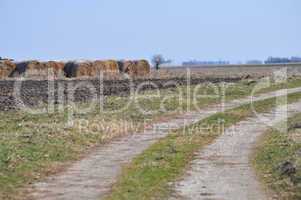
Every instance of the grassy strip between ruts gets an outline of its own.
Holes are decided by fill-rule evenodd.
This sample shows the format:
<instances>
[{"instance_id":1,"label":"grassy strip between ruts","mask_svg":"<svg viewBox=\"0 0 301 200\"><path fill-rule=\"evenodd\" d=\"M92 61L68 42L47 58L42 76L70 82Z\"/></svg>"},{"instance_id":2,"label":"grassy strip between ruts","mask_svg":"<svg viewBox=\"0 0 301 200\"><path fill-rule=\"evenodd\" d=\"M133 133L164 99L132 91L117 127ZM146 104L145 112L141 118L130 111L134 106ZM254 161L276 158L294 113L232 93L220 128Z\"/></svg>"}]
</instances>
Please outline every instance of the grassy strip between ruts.
<instances>
[{"instance_id":1,"label":"grassy strip between ruts","mask_svg":"<svg viewBox=\"0 0 301 200\"><path fill-rule=\"evenodd\" d=\"M268 188L272 190L274 194L275 199L288 200L297 200L301 199L301 131L300 129L301 113L289 119L288 122L289 132L286 134L280 132L275 129L271 129L267 131L261 139L252 159L252 161L259 176ZM285 165L290 166L289 168L285 169Z\"/></svg>"},{"instance_id":2,"label":"grassy strip between ruts","mask_svg":"<svg viewBox=\"0 0 301 200\"><path fill-rule=\"evenodd\" d=\"M222 132L223 128L226 128L238 122L254 115L251 108L250 103L222 113L218 113L195 124L184 129L180 129L171 133L166 137L157 142L137 157L127 166L123 170L122 174L114 186L110 195L106 198L107 200L132 199L164 199L172 193L172 189L169 185L169 183L174 182L184 171L189 166L189 162L194 159L194 153L203 147L213 142ZM261 113L269 111L276 106L275 98L264 100L253 103L254 107L258 113ZM301 99L301 93L297 93L288 95L288 102L290 103L295 102Z\"/></svg>"}]
</instances>

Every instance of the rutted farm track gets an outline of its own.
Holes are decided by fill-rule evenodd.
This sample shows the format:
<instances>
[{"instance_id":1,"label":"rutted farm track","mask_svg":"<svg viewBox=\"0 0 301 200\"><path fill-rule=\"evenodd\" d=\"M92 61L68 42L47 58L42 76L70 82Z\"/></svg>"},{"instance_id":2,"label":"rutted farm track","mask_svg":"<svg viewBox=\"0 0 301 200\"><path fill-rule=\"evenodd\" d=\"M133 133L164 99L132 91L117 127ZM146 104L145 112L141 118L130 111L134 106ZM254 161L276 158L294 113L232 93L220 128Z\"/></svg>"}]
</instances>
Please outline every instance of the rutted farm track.
<instances>
[{"instance_id":1,"label":"rutted farm track","mask_svg":"<svg viewBox=\"0 0 301 200\"><path fill-rule=\"evenodd\" d=\"M101 81L97 79L81 80L83 79L59 80L50 81L46 80L2 80L0 82L0 111L16 109L17 105L23 103L28 106L36 106L40 104L47 104L50 99L54 104L65 103L58 100L60 99L64 101L85 102L89 101L94 97L98 98L102 95L106 96L111 95L128 95L133 89L135 90L139 87L139 91L145 90L169 88L189 84L195 85L206 82L218 83L221 82L238 82L243 78L239 77L237 78L194 78L190 80L183 78L159 79L142 79L130 81L128 80L107 80ZM73 99L69 99L71 95Z\"/></svg>"},{"instance_id":2,"label":"rutted farm track","mask_svg":"<svg viewBox=\"0 0 301 200\"><path fill-rule=\"evenodd\" d=\"M275 126L289 117L301 112L301 102L299 102L278 107L279 108L263 114L264 118L255 117L251 117L236 124L226 129L224 134L218 138L215 142L198 152L190 167L179 181L175 183L174 193L170 200L198 200L205 200L209 199L216 200L224 199L226 200L257 199L259 200L270 199L268 192L263 189L255 173L249 160L258 138L268 130L270 126ZM284 127L277 126L278 130L286 129Z\"/></svg>"},{"instance_id":3,"label":"rutted farm track","mask_svg":"<svg viewBox=\"0 0 301 200\"><path fill-rule=\"evenodd\" d=\"M211 106L200 112L190 112L164 123L158 123L153 125L154 129L150 129L143 133L137 134L119 139L111 143L96 149L93 153L82 160L75 163L68 169L54 176L48 177L45 181L34 184L31 193L31 199L45 199L49 200L56 199L72 200L79 199L100 199L106 195L110 190L112 185L121 172L121 167L125 164L131 161L134 157L142 152L159 139L164 137L168 134L170 129L177 128L191 124L219 112L220 106ZM226 109L232 109L250 102L250 98L244 98L239 100L233 101L225 104ZM262 100L285 94L279 91L265 94L253 98L253 101ZM300 92L301 88L289 89L287 93L293 93Z\"/></svg>"}]
</instances>

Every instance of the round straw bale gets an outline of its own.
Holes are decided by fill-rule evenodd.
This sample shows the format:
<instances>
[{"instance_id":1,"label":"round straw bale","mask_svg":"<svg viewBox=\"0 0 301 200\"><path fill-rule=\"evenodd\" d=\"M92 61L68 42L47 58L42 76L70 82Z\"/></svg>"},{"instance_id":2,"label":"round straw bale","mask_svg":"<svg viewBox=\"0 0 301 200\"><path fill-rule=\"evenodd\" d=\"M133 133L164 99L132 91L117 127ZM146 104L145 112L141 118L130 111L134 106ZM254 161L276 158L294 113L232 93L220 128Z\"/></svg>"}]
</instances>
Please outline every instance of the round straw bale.
<instances>
[{"instance_id":1,"label":"round straw bale","mask_svg":"<svg viewBox=\"0 0 301 200\"><path fill-rule=\"evenodd\" d=\"M44 64L46 68L46 69L50 69L53 70L54 76L57 77L61 76L63 73L64 68L65 64L64 62L48 61L49 62L45 62Z\"/></svg>"},{"instance_id":2,"label":"round straw bale","mask_svg":"<svg viewBox=\"0 0 301 200\"><path fill-rule=\"evenodd\" d=\"M111 60L106 60L105 62L104 60L105 67L104 71L107 72L114 73L118 73L119 71L119 69L117 61Z\"/></svg>"},{"instance_id":3,"label":"round straw bale","mask_svg":"<svg viewBox=\"0 0 301 200\"><path fill-rule=\"evenodd\" d=\"M76 76L76 75L75 71L76 73L77 64L74 62L67 62L64 67L64 72L66 77L71 78Z\"/></svg>"},{"instance_id":4,"label":"round straw bale","mask_svg":"<svg viewBox=\"0 0 301 200\"><path fill-rule=\"evenodd\" d=\"M11 76L11 75L15 69L16 68L16 64L8 60L2 60L4 61L0 61L0 78L6 78L10 76Z\"/></svg>"},{"instance_id":5,"label":"round straw bale","mask_svg":"<svg viewBox=\"0 0 301 200\"><path fill-rule=\"evenodd\" d=\"M123 72L133 76L142 76L146 75L150 73L150 66L148 62L149 61L143 60L140 60L136 61L124 61L123 64Z\"/></svg>"},{"instance_id":6,"label":"round straw bale","mask_svg":"<svg viewBox=\"0 0 301 200\"><path fill-rule=\"evenodd\" d=\"M65 68L64 66L64 70L66 77L72 78L70 77L84 77L86 76L91 77L95 75L93 74L97 74L96 73L93 67L93 63L88 61L84 61L80 62L70 62L66 63Z\"/></svg>"},{"instance_id":7,"label":"round straw bale","mask_svg":"<svg viewBox=\"0 0 301 200\"><path fill-rule=\"evenodd\" d=\"M150 73L150 65L148 61L146 60L140 60L136 62L137 69L136 73L138 74L136 75L142 76L146 75Z\"/></svg>"}]
</instances>

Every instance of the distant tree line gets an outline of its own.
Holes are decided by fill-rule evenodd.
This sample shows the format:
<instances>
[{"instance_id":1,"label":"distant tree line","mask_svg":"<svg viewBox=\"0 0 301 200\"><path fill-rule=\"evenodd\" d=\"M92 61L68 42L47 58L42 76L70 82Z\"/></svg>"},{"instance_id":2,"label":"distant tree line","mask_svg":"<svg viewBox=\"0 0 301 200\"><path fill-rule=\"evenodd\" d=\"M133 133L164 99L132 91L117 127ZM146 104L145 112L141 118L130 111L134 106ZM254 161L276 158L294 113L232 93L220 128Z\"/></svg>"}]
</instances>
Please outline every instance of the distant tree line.
<instances>
[{"instance_id":1,"label":"distant tree line","mask_svg":"<svg viewBox=\"0 0 301 200\"><path fill-rule=\"evenodd\" d=\"M264 64L262 63L269 64L294 63L301 63L301 57L293 57L289 58L283 57L268 57L265 61L259 60L253 59L255 60L249 60L244 63L246 64L255 65ZM211 65L225 65L232 64L228 61L224 61L222 60L216 61L206 61L192 60L190 61L186 61L181 64L184 66L192 66Z\"/></svg>"},{"instance_id":2,"label":"distant tree line","mask_svg":"<svg viewBox=\"0 0 301 200\"><path fill-rule=\"evenodd\" d=\"M263 64L263 61L259 60L258 60L250 60L245 63L247 64L253 65L257 65L260 64L258 65Z\"/></svg>"},{"instance_id":3,"label":"distant tree line","mask_svg":"<svg viewBox=\"0 0 301 200\"><path fill-rule=\"evenodd\" d=\"M215 61L206 61L190 60L192 61L187 61L182 63L182 65L186 66L201 65L226 65L231 63L228 61L221 61L223 60Z\"/></svg>"},{"instance_id":4,"label":"distant tree line","mask_svg":"<svg viewBox=\"0 0 301 200\"><path fill-rule=\"evenodd\" d=\"M301 61L301 57L294 57L288 58L282 57L284 58L278 57L269 57L265 62L265 64L269 64L282 63L300 63Z\"/></svg>"}]
</instances>

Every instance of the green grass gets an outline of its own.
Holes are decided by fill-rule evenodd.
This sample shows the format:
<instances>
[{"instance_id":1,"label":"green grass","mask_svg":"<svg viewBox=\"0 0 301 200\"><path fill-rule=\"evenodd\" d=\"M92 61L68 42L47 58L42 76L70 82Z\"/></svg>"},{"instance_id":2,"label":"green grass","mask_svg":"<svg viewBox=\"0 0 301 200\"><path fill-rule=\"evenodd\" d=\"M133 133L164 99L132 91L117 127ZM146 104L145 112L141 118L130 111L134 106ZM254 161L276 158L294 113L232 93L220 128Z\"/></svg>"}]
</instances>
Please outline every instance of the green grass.
<instances>
[{"instance_id":1,"label":"green grass","mask_svg":"<svg viewBox=\"0 0 301 200\"><path fill-rule=\"evenodd\" d=\"M293 88L300 87L301 85L300 79L298 78L289 78L287 82L277 84L272 82L273 83L269 86L271 87L264 88L259 91L259 93L271 91L276 90L284 89L289 88Z\"/></svg>"},{"instance_id":2,"label":"green grass","mask_svg":"<svg viewBox=\"0 0 301 200\"><path fill-rule=\"evenodd\" d=\"M301 199L301 158L300 154L301 150L301 141L294 139L294 136L300 136L301 132L297 129L291 129L287 134L281 133L275 129L271 129L266 132L254 154L253 161L254 166L257 171L259 176L268 188L272 190L277 198L283 200L294 200ZM286 175L281 174L281 170L279 168L280 165L287 161L288 161L294 164L296 168L296 174L292 176ZM289 119L289 127L293 127L294 124L300 124L301 114L299 114Z\"/></svg>"},{"instance_id":3,"label":"green grass","mask_svg":"<svg viewBox=\"0 0 301 200\"><path fill-rule=\"evenodd\" d=\"M119 178L111 193L106 199L109 200L123 200L128 199L132 200L149 199L166 199L171 192L172 188L169 187L169 183L175 181L189 165L190 161L193 160L195 152L199 151L201 148L214 141L214 139L220 135L223 129L219 127L221 120L223 123L223 127L225 128L254 115L249 105L246 105L221 113L216 114L193 125L177 131L170 133L167 137L162 139L153 145L140 155L133 160L129 165L124 168L122 174ZM266 112L275 107L275 98L271 98L263 101L255 102L254 106L257 112ZM291 94L288 98L288 102L294 102L301 99L301 94Z\"/></svg>"},{"instance_id":4,"label":"green grass","mask_svg":"<svg viewBox=\"0 0 301 200\"><path fill-rule=\"evenodd\" d=\"M16 199L23 194L21 188L28 184L36 181L59 170L65 163L79 159L81 155L95 145L99 145L121 135L139 130L144 126L145 120L150 123L157 120L170 117L178 113L196 109L195 105L202 108L212 104L220 102L220 98L197 98L194 106L193 101L193 92L196 86L189 86L176 89L166 89L160 91L161 95L158 97L151 97L156 93L153 91L146 91L137 97L137 101L142 108L147 111L154 110L158 112L145 114L140 112L136 105L138 104L131 103L128 108L122 111L114 113L108 113L97 108L88 114L73 113L74 125L66 127L67 117L67 110L60 112L41 114L30 114L18 111L0 112L0 199ZM236 99L250 94L254 85L246 82L239 82L228 87L226 91L226 100ZM129 97L123 97L113 96L107 98L104 107L105 111L115 111L123 106L129 99ZM196 93L199 94L214 94L212 87L208 84L203 84ZM81 120L85 120L92 125L85 131L80 130L79 127ZM183 101L178 101L180 93L185 100ZM165 99L163 104L166 109L162 109L160 102ZM131 126L124 131L124 126L128 124ZM114 128L109 130L105 127L107 126ZM85 104L79 104L80 107L85 107ZM300 78L298 82L301 86Z\"/></svg>"}]
</instances>

